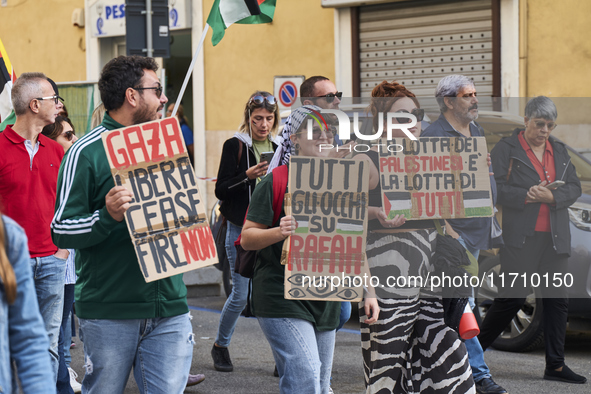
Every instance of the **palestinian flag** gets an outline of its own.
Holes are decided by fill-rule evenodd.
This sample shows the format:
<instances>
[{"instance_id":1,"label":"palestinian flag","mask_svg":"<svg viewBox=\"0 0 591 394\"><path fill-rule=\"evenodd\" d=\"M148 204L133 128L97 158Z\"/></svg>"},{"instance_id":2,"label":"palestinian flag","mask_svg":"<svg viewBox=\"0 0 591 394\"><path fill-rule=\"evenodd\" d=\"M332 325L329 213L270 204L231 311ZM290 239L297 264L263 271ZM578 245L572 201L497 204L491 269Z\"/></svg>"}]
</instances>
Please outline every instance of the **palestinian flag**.
<instances>
[{"instance_id":1,"label":"palestinian flag","mask_svg":"<svg viewBox=\"0 0 591 394\"><path fill-rule=\"evenodd\" d=\"M234 23L245 24L259 24L272 22L276 5L276 0L215 0L213 6L207 19L207 24L213 29L212 42L214 46L218 44L224 36L225 30Z\"/></svg>"},{"instance_id":2,"label":"palestinian flag","mask_svg":"<svg viewBox=\"0 0 591 394\"><path fill-rule=\"evenodd\" d=\"M492 202L490 194L488 191L463 191L463 200L465 215L467 217L475 217L492 216L493 213Z\"/></svg>"},{"instance_id":3,"label":"palestinian flag","mask_svg":"<svg viewBox=\"0 0 591 394\"><path fill-rule=\"evenodd\" d=\"M293 216L296 221L298 226L296 230L295 229L295 233L308 233L309 229L309 216L299 215L293 215Z\"/></svg>"},{"instance_id":4,"label":"palestinian flag","mask_svg":"<svg viewBox=\"0 0 591 394\"><path fill-rule=\"evenodd\" d=\"M392 219L397 215L404 215L407 219L411 217L411 213L412 203L411 196L410 192L384 192L383 204L385 212L390 220Z\"/></svg>"},{"instance_id":5,"label":"palestinian flag","mask_svg":"<svg viewBox=\"0 0 591 394\"><path fill-rule=\"evenodd\" d=\"M4 45L0 39L0 121L2 121L12 112L11 93L12 85L16 80L16 76L11 63L8 57Z\"/></svg>"},{"instance_id":6,"label":"palestinian flag","mask_svg":"<svg viewBox=\"0 0 591 394\"><path fill-rule=\"evenodd\" d=\"M361 220L342 219L338 219L336 229L338 234L363 235L363 221Z\"/></svg>"}]
</instances>

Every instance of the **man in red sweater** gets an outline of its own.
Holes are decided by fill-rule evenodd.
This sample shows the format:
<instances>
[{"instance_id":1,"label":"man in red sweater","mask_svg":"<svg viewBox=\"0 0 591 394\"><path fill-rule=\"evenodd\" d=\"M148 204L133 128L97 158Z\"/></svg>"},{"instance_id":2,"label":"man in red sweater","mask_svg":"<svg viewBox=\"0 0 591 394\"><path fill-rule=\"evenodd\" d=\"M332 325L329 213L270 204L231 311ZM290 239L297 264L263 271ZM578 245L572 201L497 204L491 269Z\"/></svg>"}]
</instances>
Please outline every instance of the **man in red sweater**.
<instances>
[{"instance_id":1,"label":"man in red sweater","mask_svg":"<svg viewBox=\"0 0 591 394\"><path fill-rule=\"evenodd\" d=\"M58 359L58 338L63 309L63 295L67 250L57 248L52 241L50 227L54 212L59 167L64 154L63 148L57 143L41 134L43 127L54 122L63 104L43 73L24 73L17 80L11 92L11 97L16 117L15 125L9 125L0 135L0 201L4 214L14 219L25 231L28 238L28 245L39 306L50 341L50 352L54 376L57 377Z\"/></svg>"}]
</instances>

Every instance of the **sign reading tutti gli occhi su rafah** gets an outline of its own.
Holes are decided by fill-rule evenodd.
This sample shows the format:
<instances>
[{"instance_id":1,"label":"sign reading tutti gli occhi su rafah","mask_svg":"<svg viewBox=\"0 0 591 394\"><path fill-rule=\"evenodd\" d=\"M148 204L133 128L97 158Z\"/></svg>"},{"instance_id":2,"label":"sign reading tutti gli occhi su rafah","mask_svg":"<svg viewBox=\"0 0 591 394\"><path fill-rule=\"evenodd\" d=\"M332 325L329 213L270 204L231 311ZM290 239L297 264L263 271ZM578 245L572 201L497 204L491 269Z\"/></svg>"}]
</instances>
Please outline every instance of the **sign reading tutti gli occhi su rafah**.
<instances>
[{"instance_id":1,"label":"sign reading tutti gli occhi su rafah","mask_svg":"<svg viewBox=\"0 0 591 394\"><path fill-rule=\"evenodd\" d=\"M487 163L487 145L484 137L461 138L437 137L424 137L414 141L404 138L393 139L386 144L380 144L379 170L381 179L382 199L384 209L390 220L397 215L403 215L408 219L463 218L476 217L489 217L493 215L493 210L489 171Z\"/></svg>"},{"instance_id":2,"label":"sign reading tutti gli occhi su rafah","mask_svg":"<svg viewBox=\"0 0 591 394\"><path fill-rule=\"evenodd\" d=\"M286 214L289 210L298 224L295 233L288 238L282 258L285 264L284 295L286 299L347 301L360 300L363 294L362 275L368 272L365 260L368 212L369 167L364 161L291 156L288 183L291 193L286 196Z\"/></svg>"},{"instance_id":3,"label":"sign reading tutti gli occhi su rafah","mask_svg":"<svg viewBox=\"0 0 591 394\"><path fill-rule=\"evenodd\" d=\"M132 192L134 197L125 215L126 221L144 278L149 282L217 263L217 257L215 245L207 220L206 210L198 189L194 172L189 159L177 118L167 118L161 120L132 126L102 133L102 139L116 185L123 186Z\"/></svg>"}]
</instances>

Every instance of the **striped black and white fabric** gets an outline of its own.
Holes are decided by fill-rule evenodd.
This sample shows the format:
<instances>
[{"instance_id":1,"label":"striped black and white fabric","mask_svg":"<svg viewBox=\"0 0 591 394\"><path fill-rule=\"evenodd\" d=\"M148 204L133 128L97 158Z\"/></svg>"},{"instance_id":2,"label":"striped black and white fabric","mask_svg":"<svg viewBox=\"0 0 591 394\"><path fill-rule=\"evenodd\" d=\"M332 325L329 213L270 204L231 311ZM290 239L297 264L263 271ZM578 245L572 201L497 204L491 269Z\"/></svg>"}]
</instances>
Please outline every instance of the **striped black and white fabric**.
<instances>
[{"instance_id":1,"label":"striped black and white fabric","mask_svg":"<svg viewBox=\"0 0 591 394\"><path fill-rule=\"evenodd\" d=\"M419 286L391 287L386 285L387 275L406 276L419 275L425 278L431 269L429 261L435 246L436 230L417 230L392 234L371 234L368 239L367 250L368 261L372 275L378 275L383 286L376 289L380 309L379 320L370 326L365 323L364 303L360 302L361 340L367 394L406 393L475 393L471 370L466 349L456 332L444 324L442 303L437 294Z\"/></svg>"}]
</instances>

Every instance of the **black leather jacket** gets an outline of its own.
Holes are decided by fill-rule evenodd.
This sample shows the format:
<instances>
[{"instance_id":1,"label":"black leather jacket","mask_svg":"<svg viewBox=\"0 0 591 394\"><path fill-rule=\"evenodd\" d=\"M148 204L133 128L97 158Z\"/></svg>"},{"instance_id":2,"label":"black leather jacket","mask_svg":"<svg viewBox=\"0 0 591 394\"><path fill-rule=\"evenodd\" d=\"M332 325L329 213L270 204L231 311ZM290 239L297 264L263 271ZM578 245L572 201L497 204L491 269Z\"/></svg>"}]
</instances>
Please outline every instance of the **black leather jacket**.
<instances>
[{"instance_id":1,"label":"black leather jacket","mask_svg":"<svg viewBox=\"0 0 591 394\"><path fill-rule=\"evenodd\" d=\"M252 148L248 148L246 143L242 144L242 152L240 163L238 163L238 154L240 142L236 136L225 141L222 152L215 188L215 194L218 199L222 201L220 211L225 218L237 226L242 226L249 203L249 184L251 194L254 190L257 180L249 180L246 174L246 170L248 170L247 159L247 151L249 156L249 162L251 167L257 164L257 162ZM276 150L277 145L273 142L273 150Z\"/></svg>"},{"instance_id":2,"label":"black leather jacket","mask_svg":"<svg viewBox=\"0 0 591 394\"><path fill-rule=\"evenodd\" d=\"M523 129L516 129L510 137L503 138L491 151L492 164L498 191L497 203L503 207L503 238L506 245L521 248L526 241L526 237L534 235L536 223L541 203L525 203L527 192L531 186L537 185L542 181L519 141L518 135ZM574 203L582 193L581 185L565 145L551 136L549 140L553 148L556 174L556 180L567 182L562 186L552 190L556 203L550 205L550 214L551 232L555 251L559 254L570 254L571 246L568 207ZM511 165L511 173L507 181L507 174Z\"/></svg>"}]
</instances>

